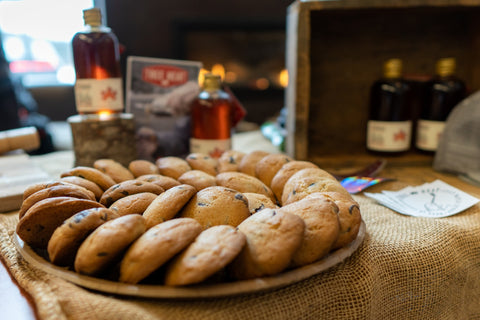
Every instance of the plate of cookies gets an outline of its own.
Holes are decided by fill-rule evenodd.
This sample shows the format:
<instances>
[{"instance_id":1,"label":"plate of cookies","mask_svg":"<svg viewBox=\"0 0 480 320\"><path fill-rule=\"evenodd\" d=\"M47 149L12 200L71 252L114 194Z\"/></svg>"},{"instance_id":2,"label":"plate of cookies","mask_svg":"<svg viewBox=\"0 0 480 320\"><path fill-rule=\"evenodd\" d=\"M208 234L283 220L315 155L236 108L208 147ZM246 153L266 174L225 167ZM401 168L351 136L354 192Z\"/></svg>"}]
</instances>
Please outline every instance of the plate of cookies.
<instances>
[{"instance_id":1,"label":"plate of cookies","mask_svg":"<svg viewBox=\"0 0 480 320\"><path fill-rule=\"evenodd\" d=\"M111 159L99 159L90 167L79 166L65 171L58 180L34 184L25 189L13 242L26 261L44 271L86 288L113 294L160 298L203 298L244 294L286 286L320 273L344 261L360 247L366 232L359 205L334 177L311 162L295 160L285 155L254 151L250 153L228 150L217 160L205 154L193 153L184 158L170 156L159 158L155 163L138 159L125 166Z\"/></svg>"}]
</instances>

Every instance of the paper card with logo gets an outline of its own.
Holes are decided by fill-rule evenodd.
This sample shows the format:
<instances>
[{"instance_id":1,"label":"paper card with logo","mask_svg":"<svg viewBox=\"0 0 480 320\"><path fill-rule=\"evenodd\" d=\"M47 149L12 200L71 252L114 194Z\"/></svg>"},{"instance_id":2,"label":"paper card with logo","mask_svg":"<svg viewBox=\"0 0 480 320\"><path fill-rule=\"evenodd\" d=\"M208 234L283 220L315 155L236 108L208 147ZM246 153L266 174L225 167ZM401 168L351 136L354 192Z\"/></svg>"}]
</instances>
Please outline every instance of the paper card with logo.
<instances>
[{"instance_id":1,"label":"paper card with logo","mask_svg":"<svg viewBox=\"0 0 480 320\"><path fill-rule=\"evenodd\" d=\"M184 156L188 154L189 150L190 122L190 105L200 90L198 82L198 76L202 66L202 62L175 60L133 56L128 56L127 61L126 84L126 111L134 115L136 123L136 141L139 158L153 161L159 157L169 155L178 156Z\"/></svg>"}]
</instances>

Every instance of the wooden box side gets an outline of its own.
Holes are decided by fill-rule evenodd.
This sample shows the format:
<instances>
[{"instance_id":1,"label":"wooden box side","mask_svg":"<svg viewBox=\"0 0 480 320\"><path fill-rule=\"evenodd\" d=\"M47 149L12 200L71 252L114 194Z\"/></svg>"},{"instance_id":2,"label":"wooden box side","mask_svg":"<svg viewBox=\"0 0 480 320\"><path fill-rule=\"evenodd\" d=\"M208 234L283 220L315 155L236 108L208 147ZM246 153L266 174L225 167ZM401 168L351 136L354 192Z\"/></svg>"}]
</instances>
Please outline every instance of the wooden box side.
<instances>
[{"instance_id":1,"label":"wooden box side","mask_svg":"<svg viewBox=\"0 0 480 320\"><path fill-rule=\"evenodd\" d=\"M382 63L388 58L397 57L404 60L405 74L433 74L435 61L439 58L453 56L457 58L458 66L457 74L464 79L472 90L480 88L480 66L478 62L480 51L479 29L480 7L454 6L391 7L326 9L318 6L318 2L310 2L308 6L298 5L295 11L289 10L287 24L287 65L292 86L287 90L286 97L289 118L287 124L289 135L287 142L287 152L298 159L310 159L321 156L352 154L365 154L365 140L370 85L381 76ZM294 29L289 23L293 20L297 24Z\"/></svg>"}]
</instances>

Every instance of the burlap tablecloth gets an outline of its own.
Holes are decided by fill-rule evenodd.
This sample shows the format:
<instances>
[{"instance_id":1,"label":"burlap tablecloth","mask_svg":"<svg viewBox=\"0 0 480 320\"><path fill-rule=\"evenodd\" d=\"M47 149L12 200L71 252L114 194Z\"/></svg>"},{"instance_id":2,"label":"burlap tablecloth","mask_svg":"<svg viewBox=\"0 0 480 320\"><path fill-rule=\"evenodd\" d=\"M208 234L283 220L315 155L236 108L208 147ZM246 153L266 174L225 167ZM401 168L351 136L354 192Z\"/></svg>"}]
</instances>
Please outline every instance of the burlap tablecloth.
<instances>
[{"instance_id":1,"label":"burlap tablecloth","mask_svg":"<svg viewBox=\"0 0 480 320\"><path fill-rule=\"evenodd\" d=\"M30 266L15 249L11 239L17 220L16 213L0 214L0 253L16 280L32 297L41 320L62 319L217 319L421 319L480 319L480 204L454 216L440 219L419 218L403 216L377 204L363 195L354 196L360 204L367 231L363 244L350 258L328 270L305 280L276 290L223 298L190 300L147 299L116 296L89 291ZM480 188L469 186L454 177L440 175L427 168L410 170L384 171L384 176L397 177L398 180L373 187L372 192L377 192L381 189L395 190L410 184L418 184L440 178L478 197L480 193Z\"/></svg>"}]
</instances>

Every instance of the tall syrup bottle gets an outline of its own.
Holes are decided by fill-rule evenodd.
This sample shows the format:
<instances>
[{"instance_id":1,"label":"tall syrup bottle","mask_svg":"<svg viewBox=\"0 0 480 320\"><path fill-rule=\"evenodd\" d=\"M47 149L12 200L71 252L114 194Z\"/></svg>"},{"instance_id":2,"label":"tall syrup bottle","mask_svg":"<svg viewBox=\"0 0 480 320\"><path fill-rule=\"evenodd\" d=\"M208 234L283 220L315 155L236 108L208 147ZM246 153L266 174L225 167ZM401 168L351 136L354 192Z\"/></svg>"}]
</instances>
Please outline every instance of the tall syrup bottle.
<instances>
[{"instance_id":1,"label":"tall syrup bottle","mask_svg":"<svg viewBox=\"0 0 480 320\"><path fill-rule=\"evenodd\" d=\"M455 76L456 62L455 58L445 58L437 61L436 68L436 74L434 78L426 84L425 89L424 100L421 111L420 118L417 124L417 131L416 146L419 150L432 153L436 151L442 133L444 129L446 119L451 111L466 95L466 86L462 80Z\"/></svg>"},{"instance_id":2,"label":"tall syrup bottle","mask_svg":"<svg viewBox=\"0 0 480 320\"><path fill-rule=\"evenodd\" d=\"M117 38L110 28L102 25L102 17L101 12L97 7L83 11L84 16L85 28L82 32L78 32L73 38L72 42L74 62L76 74L75 93L75 97L77 112L81 114L85 114L118 113L123 111L123 96L122 77L120 63L120 58L119 43Z\"/></svg>"},{"instance_id":3,"label":"tall syrup bottle","mask_svg":"<svg viewBox=\"0 0 480 320\"><path fill-rule=\"evenodd\" d=\"M190 141L190 152L195 153L204 153L216 158L220 157L224 151L231 149L232 111L232 102L229 94L222 90L221 76L210 73L204 75L204 81L202 90L192 104L191 115L192 130Z\"/></svg>"},{"instance_id":4,"label":"tall syrup bottle","mask_svg":"<svg viewBox=\"0 0 480 320\"><path fill-rule=\"evenodd\" d=\"M409 150L411 146L412 124L410 108L411 102L411 89L409 85L402 77L402 61L399 59L391 59L384 62L383 73L383 77L374 83L371 88L369 118L367 126L367 149L373 153L377 153L394 155L402 153Z\"/></svg>"}]
</instances>

